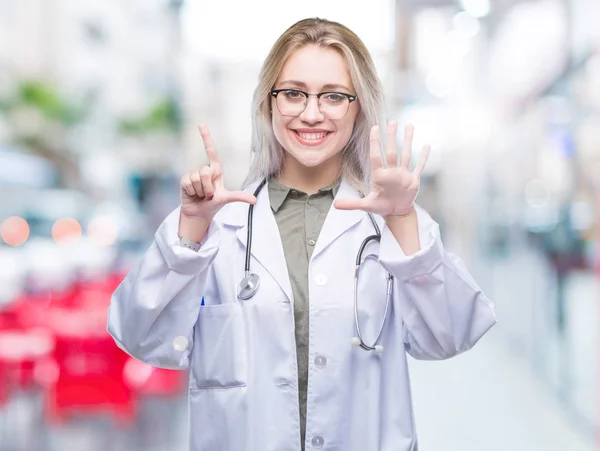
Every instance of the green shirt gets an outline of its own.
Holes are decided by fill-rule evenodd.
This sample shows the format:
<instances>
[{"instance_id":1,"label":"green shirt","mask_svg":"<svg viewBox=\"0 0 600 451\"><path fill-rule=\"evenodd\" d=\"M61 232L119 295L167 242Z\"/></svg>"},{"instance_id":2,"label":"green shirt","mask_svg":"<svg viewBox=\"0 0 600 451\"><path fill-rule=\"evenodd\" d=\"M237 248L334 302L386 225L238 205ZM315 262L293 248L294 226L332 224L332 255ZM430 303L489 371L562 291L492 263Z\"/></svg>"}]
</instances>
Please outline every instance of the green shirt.
<instances>
[{"instance_id":1,"label":"green shirt","mask_svg":"<svg viewBox=\"0 0 600 451\"><path fill-rule=\"evenodd\" d=\"M268 185L270 204L279 228L281 238L292 289L294 305L295 333L297 352L298 380L302 447L304 451L304 442L306 423L306 408L308 373L309 302L308 289L308 271L310 259L325 219L340 185L340 180L322 189L312 195L284 186L271 179Z\"/></svg>"}]
</instances>

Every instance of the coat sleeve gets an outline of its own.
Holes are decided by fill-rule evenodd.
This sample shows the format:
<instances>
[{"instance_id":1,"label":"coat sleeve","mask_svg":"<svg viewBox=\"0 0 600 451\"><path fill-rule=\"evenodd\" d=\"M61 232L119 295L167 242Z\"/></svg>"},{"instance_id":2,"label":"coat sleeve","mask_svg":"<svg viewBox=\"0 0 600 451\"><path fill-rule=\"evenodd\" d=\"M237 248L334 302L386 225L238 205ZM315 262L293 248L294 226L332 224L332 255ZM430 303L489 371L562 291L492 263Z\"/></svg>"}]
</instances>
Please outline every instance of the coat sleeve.
<instances>
[{"instance_id":1,"label":"coat sleeve","mask_svg":"<svg viewBox=\"0 0 600 451\"><path fill-rule=\"evenodd\" d=\"M112 296L108 312L107 330L114 339L118 346L130 355L153 366L174 369L186 369L189 364L189 358L193 344L193 331L198 315L210 267L217 254L220 241L220 227L213 221L198 253L180 246L178 237L179 207L164 220L156 233L154 242L128 274Z\"/></svg>"},{"instance_id":2,"label":"coat sleeve","mask_svg":"<svg viewBox=\"0 0 600 451\"><path fill-rule=\"evenodd\" d=\"M395 278L395 286L394 305L398 308L404 325L404 341L407 352L416 359L431 360L446 359L470 349L496 322L493 305L479 287L467 270L461 259L444 249L440 235L439 226L421 207L416 206L421 250L410 256L406 256L390 230L384 226L381 240L380 261Z\"/></svg>"}]
</instances>

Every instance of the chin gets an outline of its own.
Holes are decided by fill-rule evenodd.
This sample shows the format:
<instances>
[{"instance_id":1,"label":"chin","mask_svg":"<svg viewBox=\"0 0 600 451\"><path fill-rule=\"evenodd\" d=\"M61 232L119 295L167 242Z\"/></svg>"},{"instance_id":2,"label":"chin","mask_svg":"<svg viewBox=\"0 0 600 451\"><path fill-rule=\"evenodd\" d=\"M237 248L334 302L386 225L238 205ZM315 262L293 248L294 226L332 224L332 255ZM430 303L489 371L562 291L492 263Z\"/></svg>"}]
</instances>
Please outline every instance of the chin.
<instances>
[{"instance_id":1,"label":"chin","mask_svg":"<svg viewBox=\"0 0 600 451\"><path fill-rule=\"evenodd\" d=\"M311 149L309 150L301 148L296 147L293 152L290 152L290 155L302 166L311 168L320 166L328 160L335 155L335 153L331 153L324 149L323 150Z\"/></svg>"},{"instance_id":2,"label":"chin","mask_svg":"<svg viewBox=\"0 0 600 451\"><path fill-rule=\"evenodd\" d=\"M306 159L300 159L302 158L296 160L301 164L299 165L301 165L308 168L313 168L321 166L326 160L320 159L317 160L313 159L308 160Z\"/></svg>"}]
</instances>

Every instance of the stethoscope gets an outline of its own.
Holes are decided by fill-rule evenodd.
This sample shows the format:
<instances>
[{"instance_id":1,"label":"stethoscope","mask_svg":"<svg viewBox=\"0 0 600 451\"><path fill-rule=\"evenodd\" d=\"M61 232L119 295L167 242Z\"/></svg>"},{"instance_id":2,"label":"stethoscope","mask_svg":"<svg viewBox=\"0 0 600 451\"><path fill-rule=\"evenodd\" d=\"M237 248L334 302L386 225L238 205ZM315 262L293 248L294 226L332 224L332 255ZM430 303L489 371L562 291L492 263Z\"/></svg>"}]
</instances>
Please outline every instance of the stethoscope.
<instances>
[{"instance_id":1,"label":"stethoscope","mask_svg":"<svg viewBox=\"0 0 600 451\"><path fill-rule=\"evenodd\" d=\"M375 230L375 234L366 237L361 244L357 254L354 275L354 293L353 298L355 326L357 336L352 338L351 343L367 351L374 351L380 354L385 350L382 345L378 344L385 324L390 302L393 292L393 278L392 274L388 273L387 277L386 300L384 312L374 341L369 346L365 341L361 332L358 311L358 279L362 263L366 260L370 258L374 259L378 262L378 256L374 254L367 254L363 261L363 253L368 244L373 241L380 242L381 236L380 230L372 214L368 213L370 219ZM252 236L253 214L254 205L251 204L248 209L246 250L245 259L245 277L239 282L237 298L241 300L247 300L253 297L258 291L260 284L260 277L256 274L250 272L250 265ZM265 178L259 185L253 193L256 199L267 181Z\"/></svg>"}]
</instances>

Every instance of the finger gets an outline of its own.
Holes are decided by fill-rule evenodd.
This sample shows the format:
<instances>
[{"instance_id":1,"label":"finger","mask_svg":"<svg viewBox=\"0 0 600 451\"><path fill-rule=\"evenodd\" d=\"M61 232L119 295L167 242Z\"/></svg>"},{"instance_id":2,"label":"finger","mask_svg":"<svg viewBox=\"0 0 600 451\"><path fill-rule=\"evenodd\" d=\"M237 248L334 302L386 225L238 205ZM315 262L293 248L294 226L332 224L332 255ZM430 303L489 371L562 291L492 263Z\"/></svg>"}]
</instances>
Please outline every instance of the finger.
<instances>
[{"instance_id":1,"label":"finger","mask_svg":"<svg viewBox=\"0 0 600 451\"><path fill-rule=\"evenodd\" d=\"M182 190L183 190L191 197L195 196L196 194L195 190L189 176L189 174L185 174L181 179L180 183Z\"/></svg>"},{"instance_id":2,"label":"finger","mask_svg":"<svg viewBox=\"0 0 600 451\"><path fill-rule=\"evenodd\" d=\"M401 155L399 155L399 166L409 169L412 151L412 145L414 133L414 129L413 125L409 124L405 126L403 146Z\"/></svg>"},{"instance_id":3,"label":"finger","mask_svg":"<svg viewBox=\"0 0 600 451\"><path fill-rule=\"evenodd\" d=\"M379 144L379 126L372 126L370 134L370 155L371 167L373 171L382 167L382 159L381 152Z\"/></svg>"},{"instance_id":4,"label":"finger","mask_svg":"<svg viewBox=\"0 0 600 451\"><path fill-rule=\"evenodd\" d=\"M190 175L190 179L197 196L202 200L205 196L202 186L201 178L199 172L197 171L193 171Z\"/></svg>"},{"instance_id":5,"label":"finger","mask_svg":"<svg viewBox=\"0 0 600 451\"><path fill-rule=\"evenodd\" d=\"M424 145L420 155L419 160L415 168L414 173L417 177L420 177L424 169L428 159L430 152L430 145L425 144L427 145Z\"/></svg>"},{"instance_id":6,"label":"finger","mask_svg":"<svg viewBox=\"0 0 600 451\"><path fill-rule=\"evenodd\" d=\"M257 200L255 196L245 191L231 191L226 193L224 200L225 200L225 203L236 202L243 202L254 205Z\"/></svg>"},{"instance_id":7,"label":"finger","mask_svg":"<svg viewBox=\"0 0 600 451\"><path fill-rule=\"evenodd\" d=\"M215 191L213 180L212 181L213 175L213 169L209 166L203 166L200 171L200 177L202 186L204 193L205 199L209 200L213 198Z\"/></svg>"},{"instance_id":8,"label":"finger","mask_svg":"<svg viewBox=\"0 0 600 451\"><path fill-rule=\"evenodd\" d=\"M216 163L220 162L218 154L207 125L203 123L199 125L199 130L201 134L206 152L208 156L209 164Z\"/></svg>"},{"instance_id":9,"label":"finger","mask_svg":"<svg viewBox=\"0 0 600 451\"><path fill-rule=\"evenodd\" d=\"M342 199L336 199L334 202L334 208L341 210L355 210L370 211L370 204L366 198L344 198Z\"/></svg>"},{"instance_id":10,"label":"finger","mask_svg":"<svg viewBox=\"0 0 600 451\"><path fill-rule=\"evenodd\" d=\"M221 163L219 162L215 162L210 164L210 168L212 169L212 179L213 181L222 176L223 175L222 170Z\"/></svg>"},{"instance_id":11,"label":"finger","mask_svg":"<svg viewBox=\"0 0 600 451\"><path fill-rule=\"evenodd\" d=\"M387 140L386 151L387 167L396 167L399 163L397 160L397 143L396 145L397 128L398 124L397 121L390 121L388 125L387 132Z\"/></svg>"}]
</instances>

